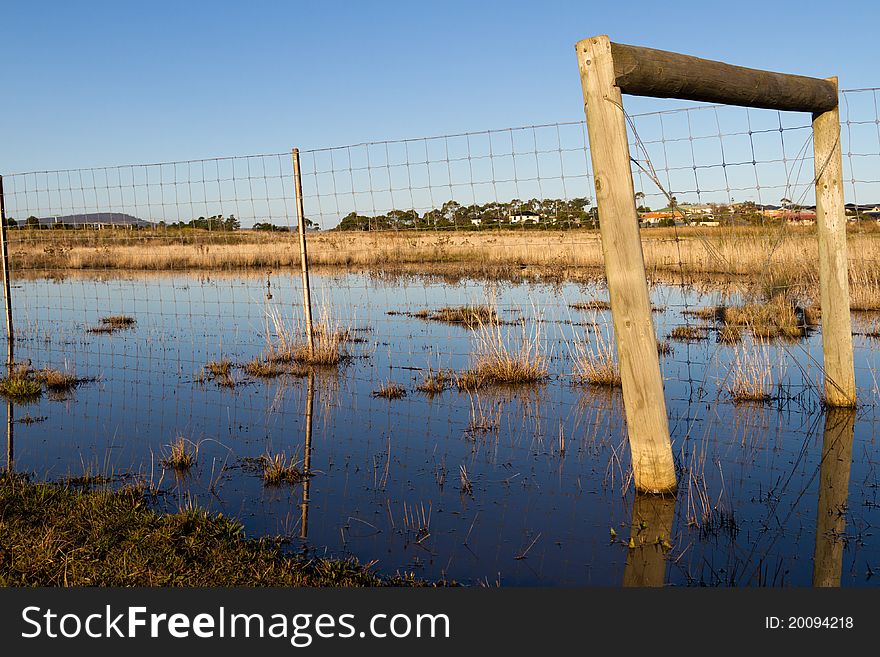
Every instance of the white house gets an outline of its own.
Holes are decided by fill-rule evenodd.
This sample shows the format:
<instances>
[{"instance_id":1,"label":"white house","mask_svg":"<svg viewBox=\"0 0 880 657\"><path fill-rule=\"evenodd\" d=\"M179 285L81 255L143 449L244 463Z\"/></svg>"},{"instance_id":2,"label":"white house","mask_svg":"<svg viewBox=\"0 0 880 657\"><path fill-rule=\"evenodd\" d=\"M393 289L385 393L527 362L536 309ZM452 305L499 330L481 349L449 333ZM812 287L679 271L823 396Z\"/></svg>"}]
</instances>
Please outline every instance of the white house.
<instances>
[{"instance_id":1,"label":"white house","mask_svg":"<svg viewBox=\"0 0 880 657\"><path fill-rule=\"evenodd\" d=\"M509 215L509 220L511 224L540 223L541 219L540 215L529 211L524 211L517 214L513 214Z\"/></svg>"}]
</instances>

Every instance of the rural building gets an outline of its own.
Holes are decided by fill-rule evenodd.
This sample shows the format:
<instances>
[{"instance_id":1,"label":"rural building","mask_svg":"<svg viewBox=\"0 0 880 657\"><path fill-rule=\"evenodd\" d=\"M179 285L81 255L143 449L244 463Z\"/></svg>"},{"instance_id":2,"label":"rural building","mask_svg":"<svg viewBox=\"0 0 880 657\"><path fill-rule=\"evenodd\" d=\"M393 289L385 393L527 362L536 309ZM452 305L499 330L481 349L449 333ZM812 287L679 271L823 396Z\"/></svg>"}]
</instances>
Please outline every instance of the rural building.
<instances>
[{"instance_id":1,"label":"rural building","mask_svg":"<svg viewBox=\"0 0 880 657\"><path fill-rule=\"evenodd\" d=\"M509 222L512 224L540 223L541 217L536 213L529 211L523 211L517 214L513 214L509 215Z\"/></svg>"}]
</instances>

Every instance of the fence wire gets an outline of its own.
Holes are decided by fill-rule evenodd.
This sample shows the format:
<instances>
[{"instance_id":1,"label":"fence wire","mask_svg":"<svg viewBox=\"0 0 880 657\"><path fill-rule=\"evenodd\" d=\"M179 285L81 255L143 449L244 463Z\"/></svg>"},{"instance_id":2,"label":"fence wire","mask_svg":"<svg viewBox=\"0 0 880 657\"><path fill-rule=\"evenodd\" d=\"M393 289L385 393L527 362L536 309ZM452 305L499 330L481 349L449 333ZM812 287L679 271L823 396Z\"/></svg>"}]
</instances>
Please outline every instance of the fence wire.
<instances>
[{"instance_id":1,"label":"fence wire","mask_svg":"<svg viewBox=\"0 0 880 657\"><path fill-rule=\"evenodd\" d=\"M320 363L301 355L304 335L295 192L290 151L247 156L3 175L15 334L15 359L42 388L31 400L8 395L8 466L59 477L98 473L109 478L141 477L171 490L174 503L190 500L245 518L249 531L298 535L307 549L388 555L386 567L490 582L500 570L515 582L604 582L608 574L588 565L609 561L628 569L627 552L611 553L581 529L630 524L631 482L619 392L601 379L614 376L614 358L586 124L577 121L299 151L318 340L333 356ZM670 580L685 583L782 583L810 578L788 555L803 526L803 492L815 484L820 465L821 343L817 322L814 173L810 118L802 114L702 105L629 116L632 168L674 445L683 485L675 511ZM876 476L873 442L880 288L875 226L880 215L880 88L842 91L841 114L858 384L862 400L853 468L864 508L849 515L850 528L870 525ZM494 387L474 374L500 356L532 368L533 377ZM269 458L281 454L300 470L296 487L266 489L261 478ZM187 475L163 465L179 438L197 453L197 467ZM757 404L736 404L736 384L744 379L767 393ZM854 580L863 564L853 555L847 578ZM69 386L46 375L50 369L68 377ZM795 518L755 537L781 517ZM742 528L751 542L746 550L738 541Z\"/></svg>"}]
</instances>

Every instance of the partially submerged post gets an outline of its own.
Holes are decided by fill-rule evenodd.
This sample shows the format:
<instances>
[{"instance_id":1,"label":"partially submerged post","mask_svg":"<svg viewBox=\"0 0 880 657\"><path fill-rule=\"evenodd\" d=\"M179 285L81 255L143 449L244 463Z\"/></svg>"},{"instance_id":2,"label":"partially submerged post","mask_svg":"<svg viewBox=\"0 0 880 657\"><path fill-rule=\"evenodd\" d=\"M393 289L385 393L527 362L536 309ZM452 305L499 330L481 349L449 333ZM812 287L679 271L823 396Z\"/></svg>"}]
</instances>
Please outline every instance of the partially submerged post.
<instances>
[{"instance_id":1,"label":"partially submerged post","mask_svg":"<svg viewBox=\"0 0 880 657\"><path fill-rule=\"evenodd\" d=\"M4 300L6 320L7 352L7 367L10 374L14 363L14 331L10 279L8 248L8 242L4 193L3 188L3 177L0 175L0 261L2 261L2 278L4 293Z\"/></svg>"},{"instance_id":2,"label":"partially submerged post","mask_svg":"<svg viewBox=\"0 0 880 657\"><path fill-rule=\"evenodd\" d=\"M294 172L294 179L296 206L298 218L298 231L300 251L304 317L306 326L306 335L310 355L314 355L314 334L311 305L306 238L306 222L304 210L300 165L299 148L293 148L292 153Z\"/></svg>"},{"instance_id":3,"label":"partially submerged post","mask_svg":"<svg viewBox=\"0 0 880 657\"><path fill-rule=\"evenodd\" d=\"M821 79L750 69L690 56L615 43L604 35L582 40L576 46L581 77L608 284L617 343L636 487L644 491L672 490L675 480L658 359L656 354L637 219L622 94L683 99L786 111L804 111L813 114L816 172L816 192L825 379L825 402L832 406L853 406L856 400L849 307L846 243L846 220L844 216L837 86L836 79Z\"/></svg>"},{"instance_id":4,"label":"partially submerged post","mask_svg":"<svg viewBox=\"0 0 880 657\"><path fill-rule=\"evenodd\" d=\"M625 120L620 91L616 85L610 42L606 36L580 41L577 48L584 99L608 288L622 382L625 411L636 487L639 491L660 493L676 490L676 479L656 339L652 318L636 210Z\"/></svg>"}]
</instances>

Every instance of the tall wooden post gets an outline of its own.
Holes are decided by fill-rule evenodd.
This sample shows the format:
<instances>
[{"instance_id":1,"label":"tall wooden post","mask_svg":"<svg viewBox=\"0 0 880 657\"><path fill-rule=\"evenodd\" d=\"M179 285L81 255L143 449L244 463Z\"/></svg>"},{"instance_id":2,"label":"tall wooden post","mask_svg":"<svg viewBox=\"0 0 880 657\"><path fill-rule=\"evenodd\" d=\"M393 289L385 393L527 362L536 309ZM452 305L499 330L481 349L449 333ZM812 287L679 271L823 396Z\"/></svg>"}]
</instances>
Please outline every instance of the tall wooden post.
<instances>
[{"instance_id":1,"label":"tall wooden post","mask_svg":"<svg viewBox=\"0 0 880 657\"><path fill-rule=\"evenodd\" d=\"M7 367L10 374L14 363L14 330L11 293L8 248L8 241L6 221L5 201L3 187L3 177L0 175L0 260L2 260L2 278L4 293L4 300L6 320L7 352Z\"/></svg>"},{"instance_id":2,"label":"tall wooden post","mask_svg":"<svg viewBox=\"0 0 880 657\"><path fill-rule=\"evenodd\" d=\"M298 230L300 251L304 314L308 346L310 354L314 354L314 331L313 327L309 277L306 238L306 230L300 164L299 152L298 148L292 148L296 205L298 220Z\"/></svg>"},{"instance_id":3,"label":"tall wooden post","mask_svg":"<svg viewBox=\"0 0 880 657\"><path fill-rule=\"evenodd\" d=\"M622 382L626 418L636 487L638 491L658 493L673 491L677 486L656 339L653 325L635 203L628 142L620 89L616 86L610 39L605 35L581 41L576 45L582 85L600 224L601 238Z\"/></svg>"},{"instance_id":4,"label":"tall wooden post","mask_svg":"<svg viewBox=\"0 0 880 657\"><path fill-rule=\"evenodd\" d=\"M844 533L846 525L846 515L854 434L855 410L845 408L827 409L824 426L822 454L820 468L816 528L816 542L814 554L813 587L840 587L844 546Z\"/></svg>"},{"instance_id":5,"label":"tall wooden post","mask_svg":"<svg viewBox=\"0 0 880 657\"><path fill-rule=\"evenodd\" d=\"M856 402L856 391L853 359L847 253L846 223L842 169L839 110L836 106L830 110L813 114L814 157L816 177L815 190L816 197L822 334L825 376L825 402L831 406L854 406ZM837 77L828 79L837 87Z\"/></svg>"}]
</instances>

